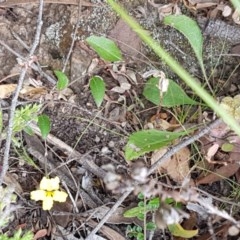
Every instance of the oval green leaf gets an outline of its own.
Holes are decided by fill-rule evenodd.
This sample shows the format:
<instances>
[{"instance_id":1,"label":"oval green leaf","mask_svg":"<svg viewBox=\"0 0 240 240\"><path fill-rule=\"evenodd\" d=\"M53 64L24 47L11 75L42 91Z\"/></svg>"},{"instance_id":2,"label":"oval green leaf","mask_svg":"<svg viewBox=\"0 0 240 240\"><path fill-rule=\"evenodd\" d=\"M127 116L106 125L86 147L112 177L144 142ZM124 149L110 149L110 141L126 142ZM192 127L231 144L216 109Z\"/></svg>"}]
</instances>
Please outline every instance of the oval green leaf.
<instances>
[{"instance_id":1,"label":"oval green leaf","mask_svg":"<svg viewBox=\"0 0 240 240\"><path fill-rule=\"evenodd\" d=\"M86 40L89 45L94 49L103 60L112 62L119 61L122 59L121 51L113 41L107 38L103 37L93 36L91 36L86 39Z\"/></svg>"},{"instance_id":2,"label":"oval green leaf","mask_svg":"<svg viewBox=\"0 0 240 240\"><path fill-rule=\"evenodd\" d=\"M195 21L188 17L184 15L169 15L164 18L164 24L169 25L173 27L183 34L188 40L202 68L203 65L203 60L202 56L203 46L203 39L201 31L198 25Z\"/></svg>"},{"instance_id":3,"label":"oval green leaf","mask_svg":"<svg viewBox=\"0 0 240 240\"><path fill-rule=\"evenodd\" d=\"M90 79L90 87L91 93L98 108L101 104L104 98L105 92L105 84L104 80L100 77L99 76L95 76Z\"/></svg>"},{"instance_id":4,"label":"oval green leaf","mask_svg":"<svg viewBox=\"0 0 240 240\"><path fill-rule=\"evenodd\" d=\"M192 105L197 105L201 104L197 102L188 97L181 87L176 83L172 80L169 80L169 84L167 92L164 92L161 99L160 94L161 96L160 91L158 88L159 78L152 78L147 81L147 82L144 88L143 94L146 99L158 106L160 105L166 107L174 107L176 106L189 104Z\"/></svg>"},{"instance_id":5,"label":"oval green leaf","mask_svg":"<svg viewBox=\"0 0 240 240\"><path fill-rule=\"evenodd\" d=\"M221 150L225 152L232 152L234 148L234 144L226 142L227 143L223 143L221 147Z\"/></svg>"},{"instance_id":6,"label":"oval green leaf","mask_svg":"<svg viewBox=\"0 0 240 240\"><path fill-rule=\"evenodd\" d=\"M142 207L136 207L132 208L124 212L123 216L127 218L137 217L139 213L141 213L143 209Z\"/></svg>"},{"instance_id":7,"label":"oval green leaf","mask_svg":"<svg viewBox=\"0 0 240 240\"><path fill-rule=\"evenodd\" d=\"M48 116L44 114L43 114L39 116L38 117L38 126L41 132L41 134L44 140L45 139L46 139L49 133L51 128L51 124L50 120Z\"/></svg>"},{"instance_id":8,"label":"oval green leaf","mask_svg":"<svg viewBox=\"0 0 240 240\"><path fill-rule=\"evenodd\" d=\"M178 138L187 134L189 133L185 132L176 132L160 131L153 129L149 130L144 130L136 132L130 135L130 136L125 149L125 156L126 160L131 160L135 159L144 154L161 148L170 145L172 141Z\"/></svg>"},{"instance_id":9,"label":"oval green leaf","mask_svg":"<svg viewBox=\"0 0 240 240\"><path fill-rule=\"evenodd\" d=\"M57 80L57 85L55 86L58 88L56 89L60 91L64 89L68 86L69 82L68 77L61 71L55 70L54 72L57 77L58 81Z\"/></svg>"},{"instance_id":10,"label":"oval green leaf","mask_svg":"<svg viewBox=\"0 0 240 240\"><path fill-rule=\"evenodd\" d=\"M172 235L178 237L187 238L191 238L197 235L198 233L198 229L194 230L187 230L183 229L181 225L177 223L178 224L174 224L168 225L168 228Z\"/></svg>"},{"instance_id":11,"label":"oval green leaf","mask_svg":"<svg viewBox=\"0 0 240 240\"><path fill-rule=\"evenodd\" d=\"M156 229L156 224L152 222L147 222L146 226L146 230L151 231L157 230Z\"/></svg>"}]
</instances>

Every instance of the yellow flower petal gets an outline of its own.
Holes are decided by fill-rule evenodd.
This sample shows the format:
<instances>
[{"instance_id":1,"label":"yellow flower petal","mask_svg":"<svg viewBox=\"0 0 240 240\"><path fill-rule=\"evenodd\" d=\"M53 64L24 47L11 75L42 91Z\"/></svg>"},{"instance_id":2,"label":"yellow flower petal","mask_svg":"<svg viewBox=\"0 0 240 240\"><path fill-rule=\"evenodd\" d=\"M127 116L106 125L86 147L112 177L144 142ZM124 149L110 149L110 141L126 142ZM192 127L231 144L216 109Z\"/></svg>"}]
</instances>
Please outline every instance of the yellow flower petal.
<instances>
[{"instance_id":1,"label":"yellow flower petal","mask_svg":"<svg viewBox=\"0 0 240 240\"><path fill-rule=\"evenodd\" d=\"M68 196L68 194L62 191L54 191L53 194L53 200L56 201L61 202L65 202Z\"/></svg>"},{"instance_id":2,"label":"yellow flower petal","mask_svg":"<svg viewBox=\"0 0 240 240\"><path fill-rule=\"evenodd\" d=\"M44 176L40 183L40 189L50 191L57 190L59 189L59 185L60 181L58 177L57 177L50 179L49 179L45 177Z\"/></svg>"},{"instance_id":3,"label":"yellow flower petal","mask_svg":"<svg viewBox=\"0 0 240 240\"><path fill-rule=\"evenodd\" d=\"M43 201L42 206L43 210L50 210L52 208L53 204L53 198L51 197L45 197L45 199Z\"/></svg>"},{"instance_id":4,"label":"yellow flower petal","mask_svg":"<svg viewBox=\"0 0 240 240\"><path fill-rule=\"evenodd\" d=\"M30 194L30 197L31 199L36 201L43 200L46 198L46 192L43 190L34 190L36 191L32 191Z\"/></svg>"}]
</instances>

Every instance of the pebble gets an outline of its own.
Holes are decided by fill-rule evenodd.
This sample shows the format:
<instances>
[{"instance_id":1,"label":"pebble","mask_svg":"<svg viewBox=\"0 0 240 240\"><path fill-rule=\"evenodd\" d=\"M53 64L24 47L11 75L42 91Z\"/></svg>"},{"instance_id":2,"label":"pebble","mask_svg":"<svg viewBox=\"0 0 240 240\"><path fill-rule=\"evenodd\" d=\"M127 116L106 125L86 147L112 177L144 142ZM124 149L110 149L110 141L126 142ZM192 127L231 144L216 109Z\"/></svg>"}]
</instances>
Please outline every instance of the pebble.
<instances>
[{"instance_id":1,"label":"pebble","mask_svg":"<svg viewBox=\"0 0 240 240\"><path fill-rule=\"evenodd\" d=\"M102 154L107 154L111 153L111 152L108 147L106 147L106 146L102 148L101 151Z\"/></svg>"},{"instance_id":2,"label":"pebble","mask_svg":"<svg viewBox=\"0 0 240 240\"><path fill-rule=\"evenodd\" d=\"M114 148L115 144L113 141L110 141L108 144L108 145L110 148Z\"/></svg>"},{"instance_id":3,"label":"pebble","mask_svg":"<svg viewBox=\"0 0 240 240\"><path fill-rule=\"evenodd\" d=\"M95 142L98 143L99 143L101 139L99 138L101 137L96 136L95 138Z\"/></svg>"}]
</instances>

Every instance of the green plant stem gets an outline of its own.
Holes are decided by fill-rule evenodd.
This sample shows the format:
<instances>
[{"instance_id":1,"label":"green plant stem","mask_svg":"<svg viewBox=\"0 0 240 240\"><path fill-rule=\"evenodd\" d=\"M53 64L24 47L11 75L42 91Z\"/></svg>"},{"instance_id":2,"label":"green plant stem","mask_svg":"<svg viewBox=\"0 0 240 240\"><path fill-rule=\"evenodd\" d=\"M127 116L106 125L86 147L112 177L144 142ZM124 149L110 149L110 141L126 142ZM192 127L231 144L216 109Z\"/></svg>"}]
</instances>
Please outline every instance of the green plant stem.
<instances>
[{"instance_id":1,"label":"green plant stem","mask_svg":"<svg viewBox=\"0 0 240 240\"><path fill-rule=\"evenodd\" d=\"M123 8L113 0L107 0L108 3L120 16L138 35L163 61L167 63L167 64L190 88L211 108L219 115L225 123L240 136L240 126L233 117L228 115L226 111L222 108L219 105L209 93L204 89L200 85L175 59L171 56L155 41L152 38L131 16L129 16ZM232 2L234 1L236 0L232 0Z\"/></svg>"},{"instance_id":2,"label":"green plant stem","mask_svg":"<svg viewBox=\"0 0 240 240\"><path fill-rule=\"evenodd\" d=\"M235 8L238 9L239 13L240 11L240 1L238 0L231 0L232 3Z\"/></svg>"}]
</instances>

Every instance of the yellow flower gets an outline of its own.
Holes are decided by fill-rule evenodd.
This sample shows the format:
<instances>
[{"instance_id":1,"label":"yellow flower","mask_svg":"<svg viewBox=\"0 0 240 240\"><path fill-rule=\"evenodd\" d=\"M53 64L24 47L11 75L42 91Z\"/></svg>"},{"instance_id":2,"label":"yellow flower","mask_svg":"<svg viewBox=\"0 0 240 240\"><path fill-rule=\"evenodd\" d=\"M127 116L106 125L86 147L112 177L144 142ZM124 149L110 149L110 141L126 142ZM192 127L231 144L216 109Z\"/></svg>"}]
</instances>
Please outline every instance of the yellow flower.
<instances>
[{"instance_id":1,"label":"yellow flower","mask_svg":"<svg viewBox=\"0 0 240 240\"><path fill-rule=\"evenodd\" d=\"M58 177L53 178L51 179L44 177L43 178L40 183L40 189L31 192L30 197L33 200L38 201L42 201L42 204L43 210L49 210L52 208L54 201L61 202L65 202L67 198L68 194L64 192L59 190L59 185L60 181Z\"/></svg>"}]
</instances>

